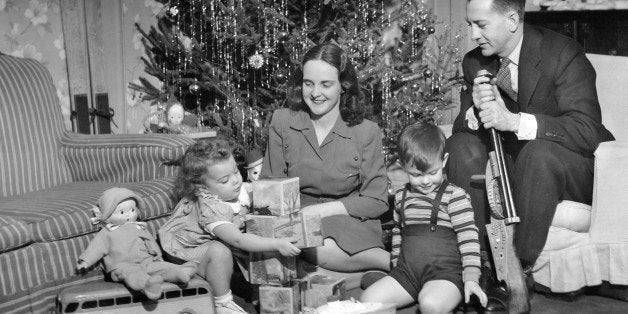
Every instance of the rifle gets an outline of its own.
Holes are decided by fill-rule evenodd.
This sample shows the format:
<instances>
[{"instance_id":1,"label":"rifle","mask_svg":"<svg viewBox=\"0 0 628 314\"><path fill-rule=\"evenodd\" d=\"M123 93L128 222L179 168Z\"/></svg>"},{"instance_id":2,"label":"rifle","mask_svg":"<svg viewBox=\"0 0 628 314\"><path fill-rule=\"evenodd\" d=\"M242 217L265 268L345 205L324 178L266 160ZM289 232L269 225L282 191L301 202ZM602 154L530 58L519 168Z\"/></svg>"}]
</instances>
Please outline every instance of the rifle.
<instances>
[{"instance_id":1,"label":"rifle","mask_svg":"<svg viewBox=\"0 0 628 314\"><path fill-rule=\"evenodd\" d=\"M491 210L490 223L486 225L489 240L493 257L495 270L498 281L505 283L510 293L508 304L508 313L525 313L530 311L529 298L521 264L513 244L514 234L514 225L520 221L516 212L500 133L495 128L490 128L492 148L490 152L485 174L485 181L488 199ZM493 77L487 70L480 70L477 75L482 76Z\"/></svg>"}]
</instances>

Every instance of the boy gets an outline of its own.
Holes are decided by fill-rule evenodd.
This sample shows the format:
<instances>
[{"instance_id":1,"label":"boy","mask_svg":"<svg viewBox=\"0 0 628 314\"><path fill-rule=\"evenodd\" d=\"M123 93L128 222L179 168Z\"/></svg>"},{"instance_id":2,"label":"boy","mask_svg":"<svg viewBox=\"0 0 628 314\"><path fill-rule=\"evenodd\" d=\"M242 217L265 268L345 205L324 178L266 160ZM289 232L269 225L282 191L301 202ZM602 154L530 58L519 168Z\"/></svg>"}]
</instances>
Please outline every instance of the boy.
<instances>
[{"instance_id":1,"label":"boy","mask_svg":"<svg viewBox=\"0 0 628 314\"><path fill-rule=\"evenodd\" d=\"M408 177L408 183L403 186L395 187L395 218L397 235L401 234L401 245L393 239L393 258L400 253L397 265L391 271L389 275L376 282L364 291L360 301L395 303L399 308L418 301L421 313L452 312L463 298L468 302L471 294L476 294L482 305L486 305L487 297L478 284L480 273L480 253L477 228L474 223L473 211L467 193L462 189L446 181L442 173L449 156L444 152L445 136L437 126L427 123L418 122L404 128L399 136L397 146L400 164Z\"/></svg>"}]
</instances>

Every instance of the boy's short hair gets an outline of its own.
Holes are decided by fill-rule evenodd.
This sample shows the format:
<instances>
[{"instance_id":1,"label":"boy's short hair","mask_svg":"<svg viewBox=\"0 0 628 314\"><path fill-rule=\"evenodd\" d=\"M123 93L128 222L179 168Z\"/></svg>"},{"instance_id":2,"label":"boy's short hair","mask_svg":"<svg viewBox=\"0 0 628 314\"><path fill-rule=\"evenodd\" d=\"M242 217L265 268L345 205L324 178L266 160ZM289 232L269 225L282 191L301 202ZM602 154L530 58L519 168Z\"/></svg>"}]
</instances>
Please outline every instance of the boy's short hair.
<instances>
[{"instance_id":1,"label":"boy's short hair","mask_svg":"<svg viewBox=\"0 0 628 314\"><path fill-rule=\"evenodd\" d=\"M181 159L177 181L177 189L181 196L195 199L198 188L204 185L206 175L208 175L208 167L220 162L228 160L233 154L233 149L227 140L220 138L200 139L189 148Z\"/></svg>"},{"instance_id":2,"label":"boy's short hair","mask_svg":"<svg viewBox=\"0 0 628 314\"><path fill-rule=\"evenodd\" d=\"M440 128L433 124L425 122L416 122L403 128L398 138L397 145L399 160L403 167L413 167L420 171L426 171L431 168L434 163L439 160L443 160L445 153L445 143L446 137Z\"/></svg>"}]
</instances>

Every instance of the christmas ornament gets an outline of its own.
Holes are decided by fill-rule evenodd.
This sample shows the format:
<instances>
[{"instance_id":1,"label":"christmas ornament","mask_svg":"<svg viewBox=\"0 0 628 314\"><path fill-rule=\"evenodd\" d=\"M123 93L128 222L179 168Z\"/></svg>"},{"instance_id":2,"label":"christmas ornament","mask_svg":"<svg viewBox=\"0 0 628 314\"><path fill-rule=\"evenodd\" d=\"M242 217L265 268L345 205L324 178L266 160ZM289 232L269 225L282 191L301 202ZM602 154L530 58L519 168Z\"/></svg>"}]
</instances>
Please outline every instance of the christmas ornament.
<instances>
[{"instance_id":1,"label":"christmas ornament","mask_svg":"<svg viewBox=\"0 0 628 314\"><path fill-rule=\"evenodd\" d=\"M284 40L288 39L289 35L289 33L285 31L282 31L278 33L278 37L280 40Z\"/></svg>"},{"instance_id":2,"label":"christmas ornament","mask_svg":"<svg viewBox=\"0 0 628 314\"><path fill-rule=\"evenodd\" d=\"M287 79L287 76L285 72L283 71L277 71L276 75L275 73L275 78L277 82L277 83L282 84L286 83Z\"/></svg>"},{"instance_id":3,"label":"christmas ornament","mask_svg":"<svg viewBox=\"0 0 628 314\"><path fill-rule=\"evenodd\" d=\"M260 69L264 65L265 59L264 61L264 56L262 55L258 52L256 52L256 53L250 56L248 62L249 60L249 65L255 69Z\"/></svg>"},{"instance_id":4,"label":"christmas ornament","mask_svg":"<svg viewBox=\"0 0 628 314\"><path fill-rule=\"evenodd\" d=\"M428 78L432 77L433 73L432 70L428 69L425 69L423 73L424 77Z\"/></svg>"},{"instance_id":5,"label":"christmas ornament","mask_svg":"<svg viewBox=\"0 0 628 314\"><path fill-rule=\"evenodd\" d=\"M428 29L428 34L432 34L435 33L435 28L432 26L431 25Z\"/></svg>"},{"instance_id":6,"label":"christmas ornament","mask_svg":"<svg viewBox=\"0 0 628 314\"><path fill-rule=\"evenodd\" d=\"M197 95L200 90L200 85L196 82L189 85L189 90L192 94Z\"/></svg>"},{"instance_id":7,"label":"christmas ornament","mask_svg":"<svg viewBox=\"0 0 628 314\"><path fill-rule=\"evenodd\" d=\"M169 11L172 16L176 16L179 12L179 8L176 6L172 6L169 10Z\"/></svg>"}]
</instances>

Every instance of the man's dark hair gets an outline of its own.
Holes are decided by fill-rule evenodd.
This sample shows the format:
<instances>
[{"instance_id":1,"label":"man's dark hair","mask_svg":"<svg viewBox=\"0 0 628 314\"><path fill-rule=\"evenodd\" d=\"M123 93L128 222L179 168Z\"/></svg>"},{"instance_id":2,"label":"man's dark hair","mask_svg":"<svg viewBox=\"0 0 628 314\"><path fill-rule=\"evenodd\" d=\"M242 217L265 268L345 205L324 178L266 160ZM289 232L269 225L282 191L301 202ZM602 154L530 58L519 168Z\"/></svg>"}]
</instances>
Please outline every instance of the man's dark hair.
<instances>
[{"instance_id":1,"label":"man's dark hair","mask_svg":"<svg viewBox=\"0 0 628 314\"><path fill-rule=\"evenodd\" d=\"M501 13L505 13L509 10L514 10L518 13L520 21L523 21L524 17L525 7L526 0L493 0L493 6L496 11Z\"/></svg>"}]
</instances>

